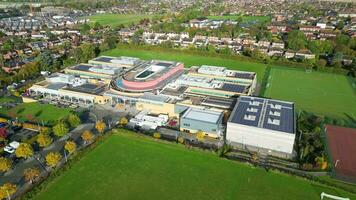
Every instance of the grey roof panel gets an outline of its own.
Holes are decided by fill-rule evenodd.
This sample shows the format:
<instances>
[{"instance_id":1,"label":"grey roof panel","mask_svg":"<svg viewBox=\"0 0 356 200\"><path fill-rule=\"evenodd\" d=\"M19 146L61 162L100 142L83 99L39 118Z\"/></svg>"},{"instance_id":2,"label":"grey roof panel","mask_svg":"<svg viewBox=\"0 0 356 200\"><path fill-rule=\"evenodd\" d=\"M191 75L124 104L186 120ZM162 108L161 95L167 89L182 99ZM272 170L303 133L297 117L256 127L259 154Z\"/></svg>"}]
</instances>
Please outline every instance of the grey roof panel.
<instances>
[{"instance_id":1,"label":"grey roof panel","mask_svg":"<svg viewBox=\"0 0 356 200\"><path fill-rule=\"evenodd\" d=\"M112 62L110 61L114 58L108 57L99 57L95 59L94 60L94 61L103 62L108 62L106 63Z\"/></svg>"},{"instance_id":2,"label":"grey roof panel","mask_svg":"<svg viewBox=\"0 0 356 200\"><path fill-rule=\"evenodd\" d=\"M227 91L239 93L243 93L245 91L246 87L247 86L234 84L224 83L221 89Z\"/></svg>"},{"instance_id":3,"label":"grey roof panel","mask_svg":"<svg viewBox=\"0 0 356 200\"><path fill-rule=\"evenodd\" d=\"M253 79L254 78L254 74L250 73L236 73L234 76L234 77L244 79Z\"/></svg>"},{"instance_id":4,"label":"grey roof panel","mask_svg":"<svg viewBox=\"0 0 356 200\"><path fill-rule=\"evenodd\" d=\"M294 103L287 102L268 99L253 97L242 96L238 98L237 102L230 117L229 122L250 126L284 132L288 133L295 134L295 124L294 107ZM250 115L255 116L254 120L246 118L246 115ZM270 123L274 121L277 123Z\"/></svg>"},{"instance_id":5,"label":"grey roof panel","mask_svg":"<svg viewBox=\"0 0 356 200\"><path fill-rule=\"evenodd\" d=\"M89 71L89 69L93 66L88 65L78 64L79 65L75 65L72 69L82 71Z\"/></svg>"}]
</instances>

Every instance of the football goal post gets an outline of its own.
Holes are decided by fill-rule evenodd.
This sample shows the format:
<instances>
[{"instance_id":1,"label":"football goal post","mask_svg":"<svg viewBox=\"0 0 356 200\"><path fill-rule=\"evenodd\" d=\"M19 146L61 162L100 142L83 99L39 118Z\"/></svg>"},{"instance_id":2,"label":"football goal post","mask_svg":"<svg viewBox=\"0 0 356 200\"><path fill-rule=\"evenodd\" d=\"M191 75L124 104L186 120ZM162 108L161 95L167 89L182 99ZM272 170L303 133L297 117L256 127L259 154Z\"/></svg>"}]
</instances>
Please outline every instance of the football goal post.
<instances>
[{"instance_id":1,"label":"football goal post","mask_svg":"<svg viewBox=\"0 0 356 200\"><path fill-rule=\"evenodd\" d=\"M322 192L321 195L321 200L325 198L323 197L331 198L329 199L342 200L351 200L348 198L346 198L333 195L325 193L326 192Z\"/></svg>"}]
</instances>

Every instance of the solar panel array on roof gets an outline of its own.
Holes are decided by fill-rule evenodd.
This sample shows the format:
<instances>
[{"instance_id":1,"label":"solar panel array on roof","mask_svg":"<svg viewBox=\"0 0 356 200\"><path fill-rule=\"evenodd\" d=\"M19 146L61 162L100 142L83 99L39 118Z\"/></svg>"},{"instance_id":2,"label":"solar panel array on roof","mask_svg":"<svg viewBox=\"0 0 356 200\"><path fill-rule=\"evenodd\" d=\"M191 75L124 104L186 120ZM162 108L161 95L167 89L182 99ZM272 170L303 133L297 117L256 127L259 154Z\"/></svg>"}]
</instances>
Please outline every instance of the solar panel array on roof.
<instances>
[{"instance_id":1,"label":"solar panel array on roof","mask_svg":"<svg viewBox=\"0 0 356 200\"><path fill-rule=\"evenodd\" d=\"M101 93L105 91L105 85L99 85L87 83L79 86L66 88L68 90L80 92L93 94L97 94L96 95Z\"/></svg>"},{"instance_id":2,"label":"solar panel array on roof","mask_svg":"<svg viewBox=\"0 0 356 200\"><path fill-rule=\"evenodd\" d=\"M234 77L244 79L253 79L254 78L254 74L248 73L235 73Z\"/></svg>"},{"instance_id":3,"label":"solar panel array on roof","mask_svg":"<svg viewBox=\"0 0 356 200\"><path fill-rule=\"evenodd\" d=\"M244 96L238 98L237 102L230 117L229 122L250 126L262 128L294 134L295 132L294 103L280 101L254 97L250 97Z\"/></svg>"},{"instance_id":4,"label":"solar panel array on roof","mask_svg":"<svg viewBox=\"0 0 356 200\"><path fill-rule=\"evenodd\" d=\"M105 62L109 63L109 61L110 63L112 59L113 59L115 58L107 57L97 57L99 58L95 58L94 61Z\"/></svg>"},{"instance_id":5,"label":"solar panel array on roof","mask_svg":"<svg viewBox=\"0 0 356 200\"><path fill-rule=\"evenodd\" d=\"M229 99L222 99L210 98L206 98L208 99L203 99L205 100L201 103L204 105L205 104L215 105L224 107L229 108L231 107L234 101L235 100Z\"/></svg>"},{"instance_id":6,"label":"solar panel array on roof","mask_svg":"<svg viewBox=\"0 0 356 200\"><path fill-rule=\"evenodd\" d=\"M72 69L78 70L81 71L89 71L89 69L93 66L88 65L84 65L78 64L80 65L75 65Z\"/></svg>"},{"instance_id":7,"label":"solar panel array on roof","mask_svg":"<svg viewBox=\"0 0 356 200\"><path fill-rule=\"evenodd\" d=\"M52 83L48 85L47 88L50 89L54 90L58 90L62 88L68 84L62 83Z\"/></svg>"},{"instance_id":8,"label":"solar panel array on roof","mask_svg":"<svg viewBox=\"0 0 356 200\"><path fill-rule=\"evenodd\" d=\"M221 89L227 91L239 93L243 93L245 90L246 87L247 86L234 84L224 83Z\"/></svg>"},{"instance_id":9,"label":"solar panel array on roof","mask_svg":"<svg viewBox=\"0 0 356 200\"><path fill-rule=\"evenodd\" d=\"M158 62L154 64L160 66L168 67L172 65L172 63L162 62Z\"/></svg>"}]
</instances>

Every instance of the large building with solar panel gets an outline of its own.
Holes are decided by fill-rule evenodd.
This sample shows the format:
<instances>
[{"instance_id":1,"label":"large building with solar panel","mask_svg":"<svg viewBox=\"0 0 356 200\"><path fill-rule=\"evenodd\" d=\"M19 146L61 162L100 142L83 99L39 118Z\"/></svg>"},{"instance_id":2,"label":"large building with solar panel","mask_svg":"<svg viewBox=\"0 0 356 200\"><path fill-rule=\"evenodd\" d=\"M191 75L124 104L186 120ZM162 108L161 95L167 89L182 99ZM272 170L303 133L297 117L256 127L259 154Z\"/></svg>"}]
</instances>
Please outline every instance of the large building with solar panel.
<instances>
[{"instance_id":1,"label":"large building with solar panel","mask_svg":"<svg viewBox=\"0 0 356 200\"><path fill-rule=\"evenodd\" d=\"M196 68L193 67L188 73L181 76L174 82L168 85L165 89L170 90L170 88L179 88L185 87L184 93L188 96L204 97L217 98L227 99L247 95L247 96L252 95L255 91L257 83L257 78L256 73L252 72L239 71L235 70L228 70L224 67L210 66L203 65L202 67Z\"/></svg>"},{"instance_id":2,"label":"large building with solar panel","mask_svg":"<svg viewBox=\"0 0 356 200\"><path fill-rule=\"evenodd\" d=\"M259 152L281 157L289 158L293 157L293 151L296 131L294 103L263 98L243 96L238 99L227 123L226 138L233 146L236 146Z\"/></svg>"}]
</instances>

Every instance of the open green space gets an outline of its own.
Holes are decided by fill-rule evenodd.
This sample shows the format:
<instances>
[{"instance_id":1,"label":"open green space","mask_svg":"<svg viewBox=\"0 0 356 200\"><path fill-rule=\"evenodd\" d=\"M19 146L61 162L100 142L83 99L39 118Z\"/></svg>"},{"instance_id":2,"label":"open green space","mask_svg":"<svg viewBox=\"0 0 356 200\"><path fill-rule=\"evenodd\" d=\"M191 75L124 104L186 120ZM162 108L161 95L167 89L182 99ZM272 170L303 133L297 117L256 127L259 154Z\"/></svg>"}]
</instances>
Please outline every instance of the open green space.
<instances>
[{"instance_id":1,"label":"open green space","mask_svg":"<svg viewBox=\"0 0 356 200\"><path fill-rule=\"evenodd\" d=\"M305 70L278 67L272 67L270 73L267 87L264 96L282 100L285 100L295 102L297 108L318 114L336 118L343 118L345 119L349 117L356 119L356 80L350 78L344 75L319 72L314 71L310 73L305 72Z\"/></svg>"},{"instance_id":2,"label":"open green space","mask_svg":"<svg viewBox=\"0 0 356 200\"><path fill-rule=\"evenodd\" d=\"M42 191L32 199L39 200L64 199L80 199L93 200L100 199L104 200L109 199L231 199L260 200L279 199L298 200L302 199L315 200L320 199L320 193L325 192L354 199L355 195L303 179L273 171L268 172L261 168L255 168L248 165L220 158L216 154L206 151L186 149L183 145L162 142L124 130L120 130L115 134L111 136L80 160L72 165L71 169L65 172L46 185Z\"/></svg>"},{"instance_id":3,"label":"open green space","mask_svg":"<svg viewBox=\"0 0 356 200\"><path fill-rule=\"evenodd\" d=\"M67 108L59 108L53 105L47 104L40 104L35 102L33 103L21 103L14 107L9 109L4 107L0 108L0 114L14 119L17 117L20 121L30 121L42 123L49 124L54 122L65 117L70 113L71 109Z\"/></svg>"},{"instance_id":4,"label":"open green space","mask_svg":"<svg viewBox=\"0 0 356 200\"><path fill-rule=\"evenodd\" d=\"M187 67L204 65L223 66L229 69L256 72L257 76L258 82L261 83L266 69L266 65L259 63L240 61L236 59L232 59L226 58L216 57L208 55L198 55L190 53L176 51L152 50L146 50L138 48L122 48L120 47L103 53L103 55L112 56L130 56L148 60L151 59L156 59L169 60L183 62L186 68Z\"/></svg>"},{"instance_id":5,"label":"open green space","mask_svg":"<svg viewBox=\"0 0 356 200\"><path fill-rule=\"evenodd\" d=\"M143 15L123 14L97 14L87 17L89 18L91 23L93 24L97 22L99 22L101 25L114 27L119 25L121 24L128 25L126 24L136 23L145 18L150 18L153 16L147 15Z\"/></svg>"},{"instance_id":6,"label":"open green space","mask_svg":"<svg viewBox=\"0 0 356 200\"><path fill-rule=\"evenodd\" d=\"M241 18L243 23L254 22L267 22L271 20L272 19L268 16L250 16L232 15L225 15L221 16L210 16L206 17L209 19L218 20L236 20L240 18Z\"/></svg>"}]
</instances>

